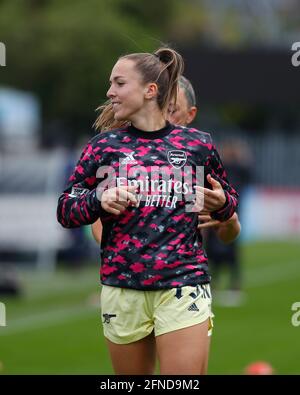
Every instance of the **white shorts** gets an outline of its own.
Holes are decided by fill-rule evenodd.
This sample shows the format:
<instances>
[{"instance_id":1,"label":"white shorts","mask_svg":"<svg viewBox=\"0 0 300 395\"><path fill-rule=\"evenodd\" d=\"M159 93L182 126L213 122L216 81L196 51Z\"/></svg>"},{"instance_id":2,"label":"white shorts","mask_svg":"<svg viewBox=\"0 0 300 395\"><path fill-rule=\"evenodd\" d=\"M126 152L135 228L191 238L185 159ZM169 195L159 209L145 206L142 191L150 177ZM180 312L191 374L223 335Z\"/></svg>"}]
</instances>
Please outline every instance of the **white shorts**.
<instances>
[{"instance_id":1,"label":"white shorts","mask_svg":"<svg viewBox=\"0 0 300 395\"><path fill-rule=\"evenodd\" d=\"M114 343L121 344L128 344L139 340L149 335L154 330L155 336L201 323L209 319L209 330L208 335L211 335L213 324L213 314L211 310L211 293L209 284L191 286L153 291L144 291L103 285L101 293L101 308L104 336Z\"/></svg>"}]
</instances>

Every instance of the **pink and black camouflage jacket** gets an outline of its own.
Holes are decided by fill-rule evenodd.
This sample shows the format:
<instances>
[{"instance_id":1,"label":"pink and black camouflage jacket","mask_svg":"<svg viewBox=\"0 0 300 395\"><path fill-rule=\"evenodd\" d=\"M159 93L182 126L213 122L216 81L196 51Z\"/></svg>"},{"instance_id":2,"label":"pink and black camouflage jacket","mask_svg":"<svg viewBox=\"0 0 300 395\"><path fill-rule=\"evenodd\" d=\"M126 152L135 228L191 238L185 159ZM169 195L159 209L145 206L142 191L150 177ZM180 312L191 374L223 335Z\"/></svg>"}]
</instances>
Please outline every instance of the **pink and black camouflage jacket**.
<instances>
[{"instance_id":1,"label":"pink and black camouflage jacket","mask_svg":"<svg viewBox=\"0 0 300 395\"><path fill-rule=\"evenodd\" d=\"M103 232L101 246L101 282L106 285L143 290L163 289L209 283L210 279L205 251L203 250L201 233L197 231L198 213L187 209L191 204L194 186L198 183L199 169L203 169L204 179L208 173L220 182L225 192L226 202L221 209L211 214L213 218L222 221L229 219L236 210L238 194L228 181L222 162L209 134L194 129L168 124L164 129L152 132L145 132L129 126L96 135L86 146L71 176L67 187L58 199L57 217L62 226L69 228L92 224L100 217L103 225ZM136 185L137 191L138 207L130 206L118 216L105 212L101 206L101 192L107 188L121 185ZM204 186L209 187L205 181Z\"/></svg>"}]
</instances>

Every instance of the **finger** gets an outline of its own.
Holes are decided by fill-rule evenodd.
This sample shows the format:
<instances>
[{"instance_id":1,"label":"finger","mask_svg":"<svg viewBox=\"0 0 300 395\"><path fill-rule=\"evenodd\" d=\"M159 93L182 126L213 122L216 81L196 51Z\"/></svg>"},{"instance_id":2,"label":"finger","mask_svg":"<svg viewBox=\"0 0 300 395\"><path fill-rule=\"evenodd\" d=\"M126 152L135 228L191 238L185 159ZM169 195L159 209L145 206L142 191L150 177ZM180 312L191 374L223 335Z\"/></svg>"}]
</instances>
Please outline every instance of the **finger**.
<instances>
[{"instance_id":1,"label":"finger","mask_svg":"<svg viewBox=\"0 0 300 395\"><path fill-rule=\"evenodd\" d=\"M222 202L219 201L221 200L218 200L214 201L206 202L205 208L206 207L210 213L214 211L218 211L223 205L224 207L224 203Z\"/></svg>"},{"instance_id":2,"label":"finger","mask_svg":"<svg viewBox=\"0 0 300 395\"><path fill-rule=\"evenodd\" d=\"M199 185L197 185L195 186L196 194L200 192L200 193L204 193L204 190L205 188Z\"/></svg>"},{"instance_id":3,"label":"finger","mask_svg":"<svg viewBox=\"0 0 300 395\"><path fill-rule=\"evenodd\" d=\"M198 224L197 228L200 229L215 227L219 225L220 223L220 221L214 220L200 224Z\"/></svg>"},{"instance_id":4,"label":"finger","mask_svg":"<svg viewBox=\"0 0 300 395\"><path fill-rule=\"evenodd\" d=\"M130 192L135 192L137 189L137 187L133 185L130 186L129 185L127 190Z\"/></svg>"},{"instance_id":5,"label":"finger","mask_svg":"<svg viewBox=\"0 0 300 395\"><path fill-rule=\"evenodd\" d=\"M207 210L203 208L199 213L199 217L200 215L203 216L210 216L210 211Z\"/></svg>"},{"instance_id":6,"label":"finger","mask_svg":"<svg viewBox=\"0 0 300 395\"><path fill-rule=\"evenodd\" d=\"M196 193L196 197L198 194L202 194L206 197L207 196L214 196L214 192L215 193L213 190L199 186L195 186Z\"/></svg>"},{"instance_id":7,"label":"finger","mask_svg":"<svg viewBox=\"0 0 300 395\"><path fill-rule=\"evenodd\" d=\"M204 198L205 207L209 207L210 208L214 207L219 206L221 199L221 195L217 192L212 190L210 195L205 195Z\"/></svg>"},{"instance_id":8,"label":"finger","mask_svg":"<svg viewBox=\"0 0 300 395\"><path fill-rule=\"evenodd\" d=\"M112 202L115 203L124 207L125 208L127 208L129 206L129 202L127 201L122 201L124 200L120 201Z\"/></svg>"},{"instance_id":9,"label":"finger","mask_svg":"<svg viewBox=\"0 0 300 395\"><path fill-rule=\"evenodd\" d=\"M112 202L108 204L109 206L110 207L119 211L122 212L128 207L128 203L126 202Z\"/></svg>"},{"instance_id":10,"label":"finger","mask_svg":"<svg viewBox=\"0 0 300 395\"><path fill-rule=\"evenodd\" d=\"M212 185L214 191L215 188L216 189L220 188L221 186L221 184L209 174L208 173L207 178L208 182Z\"/></svg>"},{"instance_id":11,"label":"finger","mask_svg":"<svg viewBox=\"0 0 300 395\"><path fill-rule=\"evenodd\" d=\"M216 225L209 223L204 223L202 224L198 224L197 229L201 230L204 229L209 229L215 227Z\"/></svg>"},{"instance_id":12,"label":"finger","mask_svg":"<svg viewBox=\"0 0 300 395\"><path fill-rule=\"evenodd\" d=\"M119 189L118 197L118 201L125 201L130 200L132 203L136 204L137 202L136 196L133 193L123 189Z\"/></svg>"},{"instance_id":13,"label":"finger","mask_svg":"<svg viewBox=\"0 0 300 395\"><path fill-rule=\"evenodd\" d=\"M121 205L125 207L128 207L128 203L127 199L123 198L120 199L120 197L116 195L118 195L118 193L114 193L117 191L114 191L108 198L106 201L107 205L110 205L117 204Z\"/></svg>"},{"instance_id":14,"label":"finger","mask_svg":"<svg viewBox=\"0 0 300 395\"><path fill-rule=\"evenodd\" d=\"M194 203L193 212L195 212L200 213L202 210L204 206L204 199L198 197Z\"/></svg>"},{"instance_id":15,"label":"finger","mask_svg":"<svg viewBox=\"0 0 300 395\"><path fill-rule=\"evenodd\" d=\"M129 186L128 185L126 186L120 186L119 189L120 189L131 192L136 192L137 188L137 187L133 185Z\"/></svg>"},{"instance_id":16,"label":"finger","mask_svg":"<svg viewBox=\"0 0 300 395\"><path fill-rule=\"evenodd\" d=\"M106 211L109 213L116 215L120 215L121 213L122 212L114 208L107 206L109 207L105 208L105 212Z\"/></svg>"},{"instance_id":17,"label":"finger","mask_svg":"<svg viewBox=\"0 0 300 395\"><path fill-rule=\"evenodd\" d=\"M209 218L210 220L212 219L210 214L209 212L205 212L205 213L200 212L198 216L198 219L202 218L204 219Z\"/></svg>"},{"instance_id":18,"label":"finger","mask_svg":"<svg viewBox=\"0 0 300 395\"><path fill-rule=\"evenodd\" d=\"M204 207L208 212L209 213L210 213L216 210L216 204L213 202L209 202L205 201L204 206Z\"/></svg>"},{"instance_id":19,"label":"finger","mask_svg":"<svg viewBox=\"0 0 300 395\"><path fill-rule=\"evenodd\" d=\"M127 199L134 204L137 204L137 199L135 194L128 192L127 193Z\"/></svg>"},{"instance_id":20,"label":"finger","mask_svg":"<svg viewBox=\"0 0 300 395\"><path fill-rule=\"evenodd\" d=\"M212 220L211 216L207 215L199 215L198 217L198 221L201 222L208 222Z\"/></svg>"}]
</instances>

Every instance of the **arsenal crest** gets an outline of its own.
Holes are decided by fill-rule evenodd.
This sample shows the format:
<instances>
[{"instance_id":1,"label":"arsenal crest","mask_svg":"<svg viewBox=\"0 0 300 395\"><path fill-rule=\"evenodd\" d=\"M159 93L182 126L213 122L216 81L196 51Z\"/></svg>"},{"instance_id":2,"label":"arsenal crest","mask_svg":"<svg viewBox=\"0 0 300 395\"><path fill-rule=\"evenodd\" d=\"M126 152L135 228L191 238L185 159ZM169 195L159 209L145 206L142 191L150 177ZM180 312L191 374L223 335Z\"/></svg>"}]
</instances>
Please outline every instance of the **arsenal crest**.
<instances>
[{"instance_id":1,"label":"arsenal crest","mask_svg":"<svg viewBox=\"0 0 300 395\"><path fill-rule=\"evenodd\" d=\"M168 162L174 167L178 169L182 167L186 164L187 158L186 154L184 151L178 150L170 150L172 151L168 151L167 156Z\"/></svg>"}]
</instances>

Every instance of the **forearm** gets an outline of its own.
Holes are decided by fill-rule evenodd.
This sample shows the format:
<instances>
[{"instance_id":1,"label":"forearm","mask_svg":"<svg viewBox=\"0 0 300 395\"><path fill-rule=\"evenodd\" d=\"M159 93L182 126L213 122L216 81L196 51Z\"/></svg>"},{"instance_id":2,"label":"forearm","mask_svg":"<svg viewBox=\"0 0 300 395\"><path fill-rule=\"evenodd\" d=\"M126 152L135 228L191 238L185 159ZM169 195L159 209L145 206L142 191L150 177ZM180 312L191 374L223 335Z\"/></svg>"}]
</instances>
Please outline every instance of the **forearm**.
<instances>
[{"instance_id":1,"label":"forearm","mask_svg":"<svg viewBox=\"0 0 300 395\"><path fill-rule=\"evenodd\" d=\"M241 229L241 227L238 216L235 212L232 217L228 220L224 222L219 225L217 230L216 230L218 238L223 242L223 243L228 244L232 242L239 236Z\"/></svg>"},{"instance_id":2,"label":"forearm","mask_svg":"<svg viewBox=\"0 0 300 395\"><path fill-rule=\"evenodd\" d=\"M218 210L211 213L211 217L216 220L218 220L222 222L226 222L229 221L232 216L233 216L238 204L236 195L232 195L227 191L224 190L226 201L223 207Z\"/></svg>"},{"instance_id":3,"label":"forearm","mask_svg":"<svg viewBox=\"0 0 300 395\"><path fill-rule=\"evenodd\" d=\"M90 224L94 223L99 217L100 203L97 199L95 190L91 191L87 191L81 196L75 196L69 193L65 192L61 195L58 202L57 215L58 222L65 228L72 228Z\"/></svg>"},{"instance_id":4,"label":"forearm","mask_svg":"<svg viewBox=\"0 0 300 395\"><path fill-rule=\"evenodd\" d=\"M209 160L209 165L211 170L211 174L212 178L216 179L221 185L225 195L226 200L223 206L216 211L211 212L211 217L216 220L223 222L225 222L231 218L236 211L238 204L238 193L228 181L226 172L223 166L222 162L218 153L214 147Z\"/></svg>"},{"instance_id":5,"label":"forearm","mask_svg":"<svg viewBox=\"0 0 300 395\"><path fill-rule=\"evenodd\" d=\"M84 225L88 225L94 223L99 217L105 220L112 215L102 208L98 193L97 192L98 184L96 176L98 167L99 165L95 157L91 143L88 143L83 152L69 180L67 187L58 199L57 214L58 221L64 228L75 228Z\"/></svg>"},{"instance_id":6,"label":"forearm","mask_svg":"<svg viewBox=\"0 0 300 395\"><path fill-rule=\"evenodd\" d=\"M102 225L100 219L93 223L91 227L92 227L92 233L95 240L99 245L101 243L102 229Z\"/></svg>"}]
</instances>

